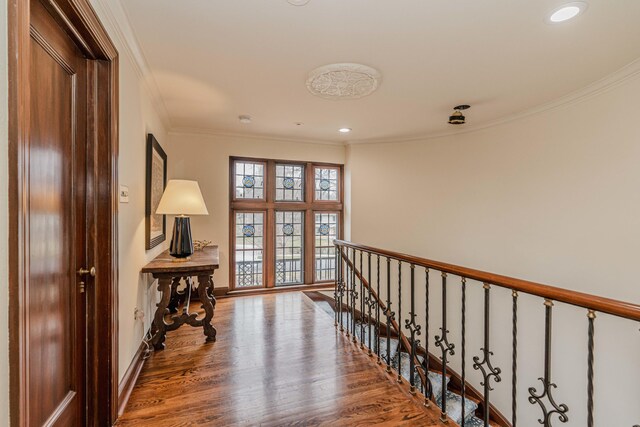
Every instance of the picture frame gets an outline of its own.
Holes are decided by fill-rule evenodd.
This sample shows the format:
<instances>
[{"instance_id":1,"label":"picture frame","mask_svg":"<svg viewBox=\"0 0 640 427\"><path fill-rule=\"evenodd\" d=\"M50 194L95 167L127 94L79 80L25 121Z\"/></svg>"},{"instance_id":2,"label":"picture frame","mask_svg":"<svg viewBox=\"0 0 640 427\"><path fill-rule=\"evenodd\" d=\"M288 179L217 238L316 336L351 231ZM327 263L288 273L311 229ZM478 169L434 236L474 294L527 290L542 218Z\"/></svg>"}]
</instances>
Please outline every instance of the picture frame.
<instances>
[{"instance_id":1,"label":"picture frame","mask_svg":"<svg viewBox=\"0 0 640 427\"><path fill-rule=\"evenodd\" d=\"M154 213L159 203L167 183L167 155L152 133L147 135L146 158L146 186L145 209L145 244L147 251L157 246L166 240L166 215L157 215Z\"/></svg>"}]
</instances>

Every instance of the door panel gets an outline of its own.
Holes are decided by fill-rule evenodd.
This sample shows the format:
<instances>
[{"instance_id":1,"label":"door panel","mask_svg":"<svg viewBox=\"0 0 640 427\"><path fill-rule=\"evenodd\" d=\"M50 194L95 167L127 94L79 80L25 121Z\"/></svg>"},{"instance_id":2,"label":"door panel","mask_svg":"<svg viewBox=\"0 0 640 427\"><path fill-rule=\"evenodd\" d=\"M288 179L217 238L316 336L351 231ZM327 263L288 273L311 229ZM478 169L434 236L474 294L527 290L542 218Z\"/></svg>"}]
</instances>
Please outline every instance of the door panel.
<instances>
[{"instance_id":1,"label":"door panel","mask_svg":"<svg viewBox=\"0 0 640 427\"><path fill-rule=\"evenodd\" d=\"M30 135L28 151L29 236L28 271L29 289L27 305L29 350L28 363L28 379L29 425L49 425L72 426L84 424L85 331L86 325L84 293L80 293L79 278L76 272L86 261L85 222L87 71L86 61L73 42L38 1L33 1L31 8Z\"/></svg>"}]
</instances>

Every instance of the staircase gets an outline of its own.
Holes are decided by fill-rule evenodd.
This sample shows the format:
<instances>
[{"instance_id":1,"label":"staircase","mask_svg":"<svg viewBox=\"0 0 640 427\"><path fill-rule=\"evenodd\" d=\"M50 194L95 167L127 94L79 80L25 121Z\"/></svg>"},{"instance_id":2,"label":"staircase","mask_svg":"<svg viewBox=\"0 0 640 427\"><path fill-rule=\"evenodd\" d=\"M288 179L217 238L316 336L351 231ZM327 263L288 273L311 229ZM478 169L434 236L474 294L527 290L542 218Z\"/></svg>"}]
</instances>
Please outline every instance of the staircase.
<instances>
[{"instance_id":1,"label":"staircase","mask_svg":"<svg viewBox=\"0 0 640 427\"><path fill-rule=\"evenodd\" d=\"M364 338L362 343L371 355L380 354L380 360L397 374L399 373L405 381L410 382L410 363L411 355L402 349L400 340L396 337L389 337L385 334L378 334L375 324L369 323L356 312L355 321L355 328L358 334L363 334ZM469 427L484 426L483 420L477 416L476 412L479 408L479 401L468 396L463 397L457 387L451 388L451 375L445 376L447 389L446 410L448 417L458 425ZM321 308L333 317L337 316L337 309L334 298L319 292L308 292L307 295ZM432 391L432 398L438 406L442 405L442 395L443 391L442 380L442 371L429 370L427 375ZM342 310L337 324L350 325L352 321L351 312ZM418 373L414 371L414 385L424 394L424 386ZM424 353L416 355L419 363L424 366L425 359ZM385 351L388 345L390 350L388 360ZM497 424L489 423L493 426Z\"/></svg>"},{"instance_id":2,"label":"staircase","mask_svg":"<svg viewBox=\"0 0 640 427\"><path fill-rule=\"evenodd\" d=\"M548 427L569 421L569 405L563 402L562 396L578 392L573 383L561 388L554 381L551 367L563 354L553 357L552 321L555 304L566 304L583 309L585 315L578 328L584 328L586 345L584 359L586 384L584 410L578 424L595 427L595 328L597 314L640 323L640 305L605 298L362 245L335 240L335 286L333 298L327 296L321 304L326 311L334 316L336 328L364 350L386 365L388 372L395 372L399 382L409 383L411 393L423 395L425 405L437 405L441 410L441 422L467 426L517 427L519 413L529 416L520 425L541 425ZM539 330L545 333L539 354L543 355L538 382L525 389L528 393L524 396L518 382L523 366L529 370L536 369L521 362L532 362L532 353L519 354L519 314L525 305L535 304L537 298L544 314ZM505 337L511 341L507 348L496 349L491 338L492 294L508 291L511 323L500 325L500 332L508 332L500 341L504 347ZM508 414L508 418L491 402L492 392L501 381L501 403L505 403L505 390L510 394L510 405L501 409ZM474 338L482 340L481 348L468 350L467 343L469 326L474 327ZM494 365L494 352L499 350L509 355L510 364L502 367ZM482 317L469 322L468 302L474 302L481 307ZM481 375L480 392L468 379L469 367ZM629 418L634 414L626 414L624 426L637 427ZM473 301L466 300L470 288L475 292ZM460 310L452 323L451 309ZM612 425L605 416L599 425ZM462 338L457 344L451 341L453 336ZM459 373L451 369L454 361ZM604 407L601 413L606 414L610 408ZM452 288L456 301L452 301ZM504 301L504 293L498 297ZM533 311L527 306L527 314Z\"/></svg>"}]
</instances>

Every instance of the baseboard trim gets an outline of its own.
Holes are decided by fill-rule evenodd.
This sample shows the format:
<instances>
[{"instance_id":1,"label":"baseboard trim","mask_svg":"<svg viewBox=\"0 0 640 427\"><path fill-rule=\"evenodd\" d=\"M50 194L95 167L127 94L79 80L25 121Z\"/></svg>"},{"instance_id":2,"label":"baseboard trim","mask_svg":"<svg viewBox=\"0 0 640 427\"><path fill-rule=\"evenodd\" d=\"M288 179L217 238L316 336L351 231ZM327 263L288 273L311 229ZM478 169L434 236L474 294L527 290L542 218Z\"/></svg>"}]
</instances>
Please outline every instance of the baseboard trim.
<instances>
[{"instance_id":1,"label":"baseboard trim","mask_svg":"<svg viewBox=\"0 0 640 427\"><path fill-rule=\"evenodd\" d=\"M320 284L304 285L293 285L270 288L259 288L232 290L228 291L225 296L227 297L246 296L277 293L286 292L303 291L326 290L334 290L334 283L318 283Z\"/></svg>"},{"instance_id":2,"label":"baseboard trim","mask_svg":"<svg viewBox=\"0 0 640 427\"><path fill-rule=\"evenodd\" d=\"M229 292L229 288L227 287L214 287L214 295L216 298L219 297L224 297Z\"/></svg>"},{"instance_id":3,"label":"baseboard trim","mask_svg":"<svg viewBox=\"0 0 640 427\"><path fill-rule=\"evenodd\" d=\"M118 393L118 418L122 415L125 409L131 394L136 383L145 361L144 356L147 346L143 340L136 352L132 361L119 384Z\"/></svg>"}]
</instances>

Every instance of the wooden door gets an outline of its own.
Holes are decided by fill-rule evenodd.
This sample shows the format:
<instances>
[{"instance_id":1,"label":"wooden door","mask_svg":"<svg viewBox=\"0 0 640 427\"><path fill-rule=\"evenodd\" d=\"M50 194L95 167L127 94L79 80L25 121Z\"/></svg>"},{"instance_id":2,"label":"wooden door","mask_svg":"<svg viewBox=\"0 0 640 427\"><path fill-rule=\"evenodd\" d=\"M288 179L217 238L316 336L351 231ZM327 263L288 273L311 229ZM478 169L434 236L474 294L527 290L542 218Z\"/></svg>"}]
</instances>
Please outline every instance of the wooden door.
<instances>
[{"instance_id":1,"label":"wooden door","mask_svg":"<svg viewBox=\"0 0 640 427\"><path fill-rule=\"evenodd\" d=\"M86 230L87 84L87 61L74 42L39 1L31 1L30 75L30 132L28 150L28 194L29 250L27 254L29 290L27 299L28 333L28 377L29 425L79 426L85 424L86 316L83 282L89 285L90 277L79 276L78 270L87 266Z\"/></svg>"}]
</instances>

